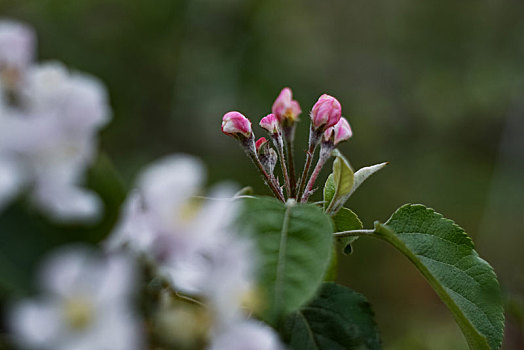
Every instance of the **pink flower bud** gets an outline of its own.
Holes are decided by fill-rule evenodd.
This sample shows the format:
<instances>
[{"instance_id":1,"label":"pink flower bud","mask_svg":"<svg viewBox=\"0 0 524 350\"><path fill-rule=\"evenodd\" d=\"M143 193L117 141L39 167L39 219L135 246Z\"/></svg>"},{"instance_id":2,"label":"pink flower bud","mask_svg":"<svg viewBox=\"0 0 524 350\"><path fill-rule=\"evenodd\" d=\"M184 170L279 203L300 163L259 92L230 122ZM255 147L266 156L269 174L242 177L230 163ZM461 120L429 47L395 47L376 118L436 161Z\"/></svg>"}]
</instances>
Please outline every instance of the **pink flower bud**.
<instances>
[{"instance_id":1,"label":"pink flower bud","mask_svg":"<svg viewBox=\"0 0 524 350\"><path fill-rule=\"evenodd\" d=\"M313 129L317 130L318 129L324 130L335 125L340 120L341 116L341 106L338 100L335 98L324 93L318 100L313 107L311 114L311 118Z\"/></svg>"},{"instance_id":2,"label":"pink flower bud","mask_svg":"<svg viewBox=\"0 0 524 350\"><path fill-rule=\"evenodd\" d=\"M257 153L259 152L261 147L265 145L267 143L267 139L265 137L261 137L256 141L255 146Z\"/></svg>"},{"instance_id":3,"label":"pink flower bud","mask_svg":"<svg viewBox=\"0 0 524 350\"><path fill-rule=\"evenodd\" d=\"M224 134L231 136L241 136L246 138L250 137L252 133L251 122L245 116L238 112L234 111L225 114L223 117L221 129Z\"/></svg>"},{"instance_id":4,"label":"pink flower bud","mask_svg":"<svg viewBox=\"0 0 524 350\"><path fill-rule=\"evenodd\" d=\"M270 114L263 118L262 118L259 124L262 128L266 129L269 133L275 134L278 133L279 129L279 122L275 115L274 114Z\"/></svg>"},{"instance_id":5,"label":"pink flower bud","mask_svg":"<svg viewBox=\"0 0 524 350\"><path fill-rule=\"evenodd\" d=\"M300 106L296 100L292 100L292 93L291 89L286 87L282 90L272 106L272 112L280 123L287 121L291 121L292 122L298 119L298 117L301 112Z\"/></svg>"},{"instance_id":6,"label":"pink flower bud","mask_svg":"<svg viewBox=\"0 0 524 350\"><path fill-rule=\"evenodd\" d=\"M350 126L347 120L343 117L341 117L338 123L334 126L327 129L324 133L324 140L327 142L332 141L335 146L340 142L348 140L352 135L352 131Z\"/></svg>"}]
</instances>

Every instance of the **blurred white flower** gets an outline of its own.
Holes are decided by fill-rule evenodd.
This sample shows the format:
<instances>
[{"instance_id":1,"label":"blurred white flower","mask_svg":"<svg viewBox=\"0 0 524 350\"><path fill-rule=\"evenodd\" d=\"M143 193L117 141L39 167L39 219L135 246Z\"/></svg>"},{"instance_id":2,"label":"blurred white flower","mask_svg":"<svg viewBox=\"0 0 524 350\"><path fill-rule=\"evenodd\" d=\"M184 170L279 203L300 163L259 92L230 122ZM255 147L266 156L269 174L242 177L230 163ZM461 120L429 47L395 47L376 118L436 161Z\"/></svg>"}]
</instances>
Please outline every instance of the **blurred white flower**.
<instances>
[{"instance_id":1,"label":"blurred white flower","mask_svg":"<svg viewBox=\"0 0 524 350\"><path fill-rule=\"evenodd\" d=\"M95 154L97 143L96 133L100 127L106 123L110 112L104 87L96 79L75 73L69 73L63 65L56 63L49 63L30 69L24 95L29 121L25 127L26 139L20 138L13 143L21 162L26 163L26 167L32 175L32 189L31 196L35 204L54 219L63 221L94 218L100 213L101 203L97 196L79 186L87 169Z\"/></svg>"},{"instance_id":2,"label":"blurred white flower","mask_svg":"<svg viewBox=\"0 0 524 350\"><path fill-rule=\"evenodd\" d=\"M32 61L34 57L35 45L35 35L32 29L24 24L23 23L11 20L4 19L0 21L0 71L11 70L23 71Z\"/></svg>"},{"instance_id":3,"label":"blurred white flower","mask_svg":"<svg viewBox=\"0 0 524 350\"><path fill-rule=\"evenodd\" d=\"M65 249L54 254L43 266L40 277L44 294L38 299L23 301L13 307L11 314L10 323L16 339L20 345L32 349L67 350L126 350L141 349L143 345L140 326L130 306L130 299L134 284L133 264L128 259L121 256L102 257L85 248L76 247Z\"/></svg>"},{"instance_id":4,"label":"blurred white flower","mask_svg":"<svg viewBox=\"0 0 524 350\"><path fill-rule=\"evenodd\" d=\"M257 259L250 241L236 232L233 225L237 212L237 204L233 199L236 188L227 184L216 185L207 198L195 196L199 193L204 177L203 165L195 158L184 155L173 155L160 160L149 167L139 177L137 188L129 197L124 207L119 225L107 241L106 246L111 251L125 246L150 261L158 274L166 279L173 287L175 291L201 299L209 308L213 315L213 329L216 333L246 319L246 313L243 309L245 302L256 295L254 291L254 270Z\"/></svg>"},{"instance_id":5,"label":"blurred white flower","mask_svg":"<svg viewBox=\"0 0 524 350\"><path fill-rule=\"evenodd\" d=\"M259 322L248 320L236 323L232 325L226 330L218 334L213 338L209 350L282 350L283 348L277 335L273 329Z\"/></svg>"},{"instance_id":6,"label":"blurred white flower","mask_svg":"<svg viewBox=\"0 0 524 350\"><path fill-rule=\"evenodd\" d=\"M77 72L69 72L65 66L58 62L49 62L33 66L28 70L27 82L22 88L23 102L28 113L35 116L45 116L60 121L60 127L74 135L84 137L109 121L110 112L107 103L107 94L102 83L93 77Z\"/></svg>"},{"instance_id":7,"label":"blurred white flower","mask_svg":"<svg viewBox=\"0 0 524 350\"><path fill-rule=\"evenodd\" d=\"M16 162L6 157L4 158L0 156L0 210L21 190L23 182L23 173Z\"/></svg>"},{"instance_id":8,"label":"blurred white flower","mask_svg":"<svg viewBox=\"0 0 524 350\"><path fill-rule=\"evenodd\" d=\"M166 254L166 258L159 264L159 273L167 278L177 290L186 294L204 297L215 316L216 327L220 327L243 317L244 313L242 309L244 302L251 302L250 297L254 297L254 265L256 261L251 244L246 238L231 234L224 234L219 231L214 231L215 239L197 241L194 245L187 245L185 250L181 249L173 249L171 254ZM222 234L223 238L216 238Z\"/></svg>"},{"instance_id":9,"label":"blurred white flower","mask_svg":"<svg viewBox=\"0 0 524 350\"><path fill-rule=\"evenodd\" d=\"M97 218L101 212L102 203L95 194L81 187L87 168L95 156L98 130L110 120L110 110L107 100L107 94L103 84L94 78L83 74L68 71L66 67L57 62L39 64L31 64L34 48L34 34L26 27L13 21L0 21L0 113L0 169L4 170L0 178L0 209L25 188L29 191L30 197L35 205L52 218L58 221L88 220ZM13 76L12 68L19 72ZM11 80L17 78L16 84Z\"/></svg>"},{"instance_id":10,"label":"blurred white flower","mask_svg":"<svg viewBox=\"0 0 524 350\"><path fill-rule=\"evenodd\" d=\"M205 177L203 165L195 158L185 155L173 155L160 160L149 167L139 176L137 188L126 201L120 222L106 244L110 251L125 246L154 262L158 272L169 280L178 291L195 295L216 296L219 289L237 288L243 292L248 290L251 283L253 257L248 242L233 231L231 225L236 213L236 207L232 199L236 189L229 185L219 185L212 191L208 199L196 198Z\"/></svg>"},{"instance_id":11,"label":"blurred white flower","mask_svg":"<svg viewBox=\"0 0 524 350\"><path fill-rule=\"evenodd\" d=\"M162 236L170 236L170 241L180 238L179 245L184 245L186 240L190 242L196 240L186 233L186 224L191 221L186 216L191 214L188 209L191 198L196 195L203 181L204 175L203 165L195 158L184 155L174 155L162 159L145 169L139 177L136 189L131 194L125 202L120 221L106 244L109 249L113 250L125 245L136 253L150 257L159 254L162 247L158 245Z\"/></svg>"}]
</instances>

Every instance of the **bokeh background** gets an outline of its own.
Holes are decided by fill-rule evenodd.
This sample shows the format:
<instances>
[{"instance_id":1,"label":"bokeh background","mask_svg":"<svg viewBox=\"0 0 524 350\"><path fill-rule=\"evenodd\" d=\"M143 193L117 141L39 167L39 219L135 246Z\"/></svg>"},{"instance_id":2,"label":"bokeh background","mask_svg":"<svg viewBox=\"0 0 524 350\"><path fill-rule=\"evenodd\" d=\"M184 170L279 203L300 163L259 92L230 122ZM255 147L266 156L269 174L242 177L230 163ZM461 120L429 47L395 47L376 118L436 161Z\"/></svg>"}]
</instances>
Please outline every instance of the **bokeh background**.
<instances>
[{"instance_id":1,"label":"bokeh background","mask_svg":"<svg viewBox=\"0 0 524 350\"><path fill-rule=\"evenodd\" d=\"M300 164L307 141L308 112L320 94L329 93L339 98L355 136L340 148L355 168L384 161L392 164L369 180L347 203L370 228L375 220L386 220L403 202L424 203L456 221L474 238L478 252L495 267L506 297L507 321L504 349L524 349L524 2L512 0L442 0L438 1L392 0L305 0L0 0L0 16L21 20L33 25L39 37L38 54L41 60L56 59L73 68L96 75L107 84L113 109L113 121L102 133L100 158L89 174L89 185L102 194L108 211L102 222L90 227L54 226L27 206L23 199L0 215L0 298L4 302L11 297L31 293L33 270L44 252L66 242L84 240L95 244L109 232L118 214L118 208L139 169L160 156L175 152L191 153L205 160L210 184L227 179L253 187L260 193L267 193L255 170L234 141L220 133L221 115L230 110L239 110L256 122L269 111L282 86L291 86L304 111L297 135L296 156ZM420 275L403 256L381 242L363 238L355 243L353 255L340 257L339 281L366 295L373 305L386 349L466 349L466 344L452 317Z\"/></svg>"}]
</instances>

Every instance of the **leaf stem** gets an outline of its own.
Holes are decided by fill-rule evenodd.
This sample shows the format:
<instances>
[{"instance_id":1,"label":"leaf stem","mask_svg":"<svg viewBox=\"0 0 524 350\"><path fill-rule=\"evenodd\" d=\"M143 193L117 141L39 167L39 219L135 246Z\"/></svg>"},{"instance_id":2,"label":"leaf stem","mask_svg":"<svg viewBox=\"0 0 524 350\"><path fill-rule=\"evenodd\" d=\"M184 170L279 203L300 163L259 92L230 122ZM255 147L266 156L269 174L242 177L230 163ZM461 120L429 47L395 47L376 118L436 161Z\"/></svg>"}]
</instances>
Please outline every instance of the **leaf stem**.
<instances>
[{"instance_id":1,"label":"leaf stem","mask_svg":"<svg viewBox=\"0 0 524 350\"><path fill-rule=\"evenodd\" d=\"M337 232L333 233L334 237L339 238L354 236L374 235L376 230L372 229L361 229L359 230L353 230Z\"/></svg>"}]
</instances>

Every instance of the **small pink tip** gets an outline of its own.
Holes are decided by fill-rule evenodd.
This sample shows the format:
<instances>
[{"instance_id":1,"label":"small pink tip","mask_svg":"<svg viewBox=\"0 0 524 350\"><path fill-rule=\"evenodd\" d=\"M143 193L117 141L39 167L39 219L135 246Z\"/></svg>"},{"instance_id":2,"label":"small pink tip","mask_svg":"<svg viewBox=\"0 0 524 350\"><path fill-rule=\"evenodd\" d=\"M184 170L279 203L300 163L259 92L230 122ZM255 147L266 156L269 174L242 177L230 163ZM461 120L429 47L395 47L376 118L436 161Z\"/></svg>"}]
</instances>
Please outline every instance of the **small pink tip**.
<instances>
[{"instance_id":1,"label":"small pink tip","mask_svg":"<svg viewBox=\"0 0 524 350\"><path fill-rule=\"evenodd\" d=\"M240 136L249 137L252 133L251 122L245 116L238 112L234 111L226 113L223 117L221 128L222 132L227 135L232 136Z\"/></svg>"},{"instance_id":2,"label":"small pink tip","mask_svg":"<svg viewBox=\"0 0 524 350\"><path fill-rule=\"evenodd\" d=\"M258 152L263 145L267 143L267 139L264 137L262 137L258 139L255 144L256 151Z\"/></svg>"}]
</instances>

